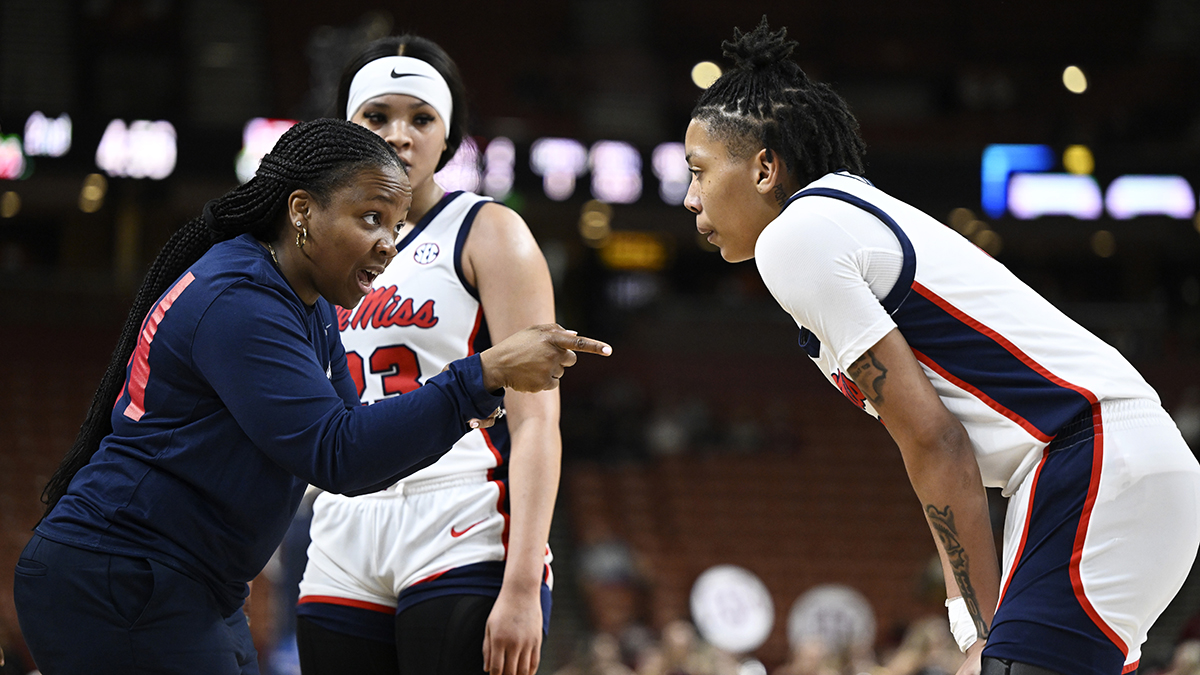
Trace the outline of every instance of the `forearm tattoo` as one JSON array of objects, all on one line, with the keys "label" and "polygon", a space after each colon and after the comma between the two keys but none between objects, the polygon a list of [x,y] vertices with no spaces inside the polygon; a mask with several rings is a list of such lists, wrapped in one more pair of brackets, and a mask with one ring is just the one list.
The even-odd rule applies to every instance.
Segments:
[{"label": "forearm tattoo", "polygon": [[889,370],[874,356],[873,351],[869,350],[850,366],[848,374],[859,387],[864,395],[876,406],[882,404],[884,399],[882,389]]},{"label": "forearm tattoo", "polygon": [[989,629],[981,614],[977,597],[969,577],[969,561],[965,549],[959,540],[954,520],[954,515],[949,505],[941,510],[929,503],[925,508],[929,520],[936,532],[948,557],[957,584],[967,609],[975,624],[977,635],[980,640],[987,640],[989,633]]}]

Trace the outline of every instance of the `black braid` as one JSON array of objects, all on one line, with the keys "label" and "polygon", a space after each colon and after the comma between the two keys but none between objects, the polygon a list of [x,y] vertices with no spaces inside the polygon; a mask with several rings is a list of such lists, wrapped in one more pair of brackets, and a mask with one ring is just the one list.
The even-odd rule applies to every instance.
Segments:
[{"label": "black braid", "polygon": [[284,224],[281,216],[290,193],[304,188],[319,204],[326,204],[334,192],[350,182],[363,168],[391,166],[404,172],[394,151],[378,136],[357,125],[334,119],[320,119],[295,125],[282,136],[269,154],[264,157],[254,179],[205,205],[203,214],[182,226],[159,251],[137,293],[115,349],[76,440],[42,492],[47,516],[66,492],[73,477],[95,454],[103,438],[112,432],[111,415],[125,383],[126,368],[135,347],[144,318],[163,293],[214,244],[248,232],[264,242],[273,238]]},{"label": "black braid", "polygon": [[701,95],[692,112],[692,118],[705,124],[708,131],[724,142],[733,156],[744,157],[764,147],[782,155],[790,173],[803,185],[829,172],[841,170],[863,175],[865,146],[858,132],[858,123],[843,99],[826,84],[812,81],[790,57],[797,43],[786,39],[786,27],[773,34],[764,16],[758,27],[747,34],[735,28],[733,41],[722,42],[723,54],[734,61],[734,68],[725,73]]}]

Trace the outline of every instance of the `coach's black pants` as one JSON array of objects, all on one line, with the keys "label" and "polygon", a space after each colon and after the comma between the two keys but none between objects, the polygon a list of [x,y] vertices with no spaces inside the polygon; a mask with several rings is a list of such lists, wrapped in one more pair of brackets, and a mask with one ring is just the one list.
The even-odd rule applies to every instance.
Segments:
[{"label": "coach's black pants", "polygon": [[57,675],[112,675],[155,674],[256,675],[260,672],[246,619],[241,608],[229,617],[222,617],[211,591],[201,582],[152,560],[107,554],[60,544],[35,534],[21,555],[15,571],[14,598],[21,630],[40,671]]}]

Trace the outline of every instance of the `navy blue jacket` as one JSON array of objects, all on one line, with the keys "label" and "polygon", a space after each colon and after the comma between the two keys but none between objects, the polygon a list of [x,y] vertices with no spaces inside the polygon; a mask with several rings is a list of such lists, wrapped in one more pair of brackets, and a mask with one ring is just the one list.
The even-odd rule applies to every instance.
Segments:
[{"label": "navy blue jacket", "polygon": [[323,298],[310,308],[297,297],[261,245],[247,234],[214,246],[162,296],[144,321],[121,394],[112,413],[113,430],[89,463],[74,478],[67,493],[36,532],[61,543],[109,553],[151,558],[209,584],[224,615],[234,612],[247,594],[246,584],[263,568],[284,535],[308,483],[336,493],[357,494],[378,490],[435,461],[467,430],[467,419],[487,417],[503,400],[484,389],[478,355],[458,361],[416,391],[362,407],[347,367],[334,309]]}]

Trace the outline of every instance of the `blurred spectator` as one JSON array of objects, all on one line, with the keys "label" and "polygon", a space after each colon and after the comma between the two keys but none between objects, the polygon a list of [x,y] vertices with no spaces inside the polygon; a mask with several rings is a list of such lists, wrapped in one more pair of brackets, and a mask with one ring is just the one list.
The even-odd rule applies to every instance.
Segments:
[{"label": "blurred spectator", "polygon": [[1194,640],[1189,640],[1180,643],[1176,648],[1172,662],[1167,670],[1163,671],[1158,675],[1200,675],[1200,641]]},{"label": "blurred spectator", "polygon": [[832,664],[832,658],[823,641],[816,639],[806,639],[798,642],[791,650],[789,660],[773,672],[773,675],[839,675],[838,671]]},{"label": "blurred spectator", "polygon": [[621,649],[618,640],[611,634],[602,632],[595,635],[590,639],[586,652],[574,662],[567,665],[557,671],[555,675],[634,675],[634,671],[624,664],[621,660]]},{"label": "blurred spectator", "polygon": [[633,550],[627,543],[604,528],[583,536],[585,541],[579,551],[579,568],[581,587],[591,614],[590,623],[596,630],[621,636],[641,621],[644,613],[645,588],[644,579]]},{"label": "blurred spectator", "polygon": [[645,429],[648,452],[653,456],[668,456],[681,454],[709,442],[711,438],[711,411],[704,399],[694,394],[682,396],[676,391],[664,391],[657,397],[654,407]]},{"label": "blurred spectator", "polygon": [[639,675],[738,675],[738,663],[733,657],[700,639],[691,623],[683,620],[669,622],[662,630],[661,642],[657,649],[652,649],[645,653],[638,665],[637,671]]},{"label": "blurred spectator", "polygon": [[881,671],[887,675],[953,675],[965,659],[952,638],[946,618],[939,616],[929,616],[911,623],[900,646],[885,663]]},{"label": "blurred spectator", "polygon": [[726,427],[726,450],[737,453],[745,453],[756,452],[763,448],[764,436],[763,426],[758,416],[756,406],[747,403],[743,403],[735,408],[731,414]]}]

